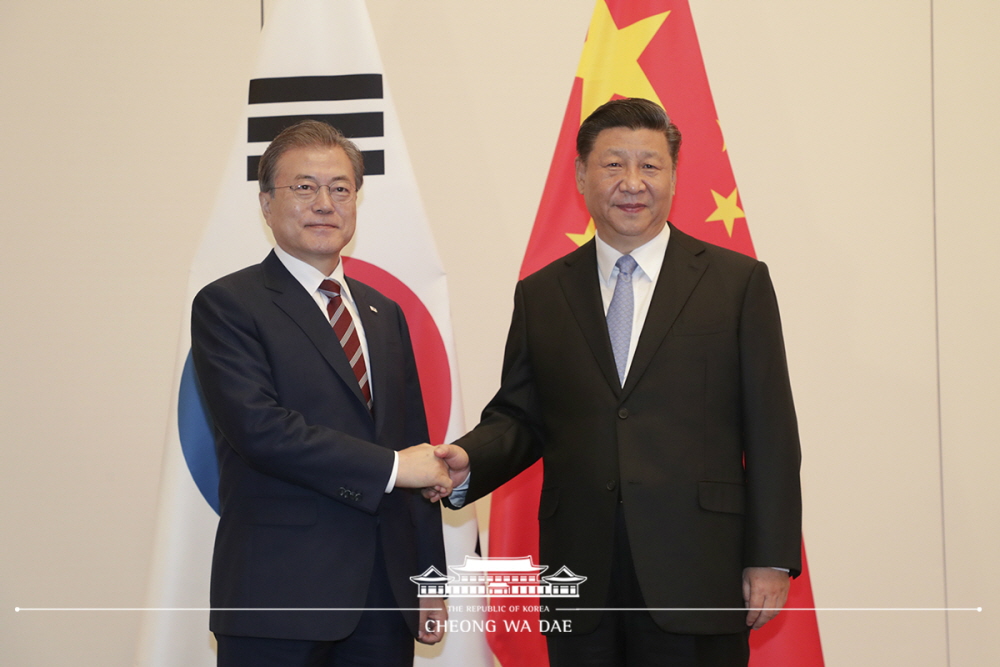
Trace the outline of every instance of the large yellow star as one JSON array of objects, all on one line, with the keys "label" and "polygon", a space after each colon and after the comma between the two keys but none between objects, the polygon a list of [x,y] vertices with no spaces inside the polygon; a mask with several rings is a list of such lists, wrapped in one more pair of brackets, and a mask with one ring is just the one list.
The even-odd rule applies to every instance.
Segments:
[{"label": "large yellow star", "polygon": [[571,233],[566,233],[567,236],[575,243],[579,246],[583,245],[595,236],[596,230],[593,218],[590,219],[584,232],[579,234]]},{"label": "large yellow star", "polygon": [[624,97],[642,97],[662,105],[654,89],[637,61],[665,20],[670,12],[665,12],[645,18],[619,30],[604,0],[597,2],[579,65],[577,75],[583,79],[581,119],[585,119],[599,106],[612,99],[615,94]]},{"label": "large yellow star", "polygon": [[706,222],[717,221],[722,221],[725,225],[728,235],[732,237],[735,220],[741,218],[745,218],[745,212],[737,205],[738,193],[738,188],[735,188],[727,198],[711,189],[717,208],[706,220]]}]

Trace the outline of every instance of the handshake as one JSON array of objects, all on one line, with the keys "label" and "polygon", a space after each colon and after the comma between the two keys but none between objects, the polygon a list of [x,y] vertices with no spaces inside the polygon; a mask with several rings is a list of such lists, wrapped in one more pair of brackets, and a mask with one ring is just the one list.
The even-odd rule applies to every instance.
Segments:
[{"label": "handshake", "polygon": [[423,496],[432,502],[436,502],[450,495],[453,489],[465,481],[470,471],[469,459],[466,451],[456,445],[446,444],[438,445],[420,444],[399,451],[399,460],[395,486],[401,488],[417,488],[422,490]]}]

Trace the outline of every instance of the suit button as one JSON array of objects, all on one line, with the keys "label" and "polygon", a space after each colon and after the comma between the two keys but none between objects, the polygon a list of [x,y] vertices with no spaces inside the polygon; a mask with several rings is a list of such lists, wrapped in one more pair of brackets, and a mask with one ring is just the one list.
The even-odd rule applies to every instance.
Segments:
[{"label": "suit button", "polygon": [[616,480],[612,479],[607,482],[606,487],[608,491],[614,491],[617,485],[617,484]]},{"label": "suit button", "polygon": [[627,409],[626,408],[623,408],[619,409],[618,414],[619,418],[623,419],[627,419],[629,415],[629,413]]}]

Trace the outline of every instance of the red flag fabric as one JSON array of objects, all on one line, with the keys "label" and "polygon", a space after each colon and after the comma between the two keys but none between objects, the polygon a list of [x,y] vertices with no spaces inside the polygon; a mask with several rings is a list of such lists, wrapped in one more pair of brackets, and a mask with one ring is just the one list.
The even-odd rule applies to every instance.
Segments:
[{"label": "red flag fabric", "polygon": [[[618,98],[641,96],[663,105],[684,136],[677,166],[678,186],[669,220],[679,228],[702,240],[753,256],[755,253],[714,104],[687,0],[597,0],[544,190],[520,272],[521,279],[586,242],[594,235],[594,225],[576,188],[573,165],[575,157],[575,137],[582,120],[603,103]],[[803,573],[793,582],[787,607],[805,611],[786,611],[751,637],[751,667],[822,667],[823,661],[810,581],[803,548]],[[531,557],[539,563],[537,511],[542,475],[540,462],[492,494],[489,551],[491,557]],[[491,649],[504,667],[536,667],[548,665],[544,637],[536,632],[504,632],[504,627],[538,628],[538,613],[492,614],[497,630],[489,635]]]}]

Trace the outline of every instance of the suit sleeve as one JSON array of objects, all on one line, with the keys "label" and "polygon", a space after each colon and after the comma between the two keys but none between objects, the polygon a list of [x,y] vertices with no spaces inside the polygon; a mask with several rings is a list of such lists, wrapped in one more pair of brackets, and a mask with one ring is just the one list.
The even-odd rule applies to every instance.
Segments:
[{"label": "suit sleeve", "polygon": [[739,332],[743,405],[744,450],[747,486],[747,528],[744,559],[745,566],[764,566],[788,568],[795,577],[801,570],[801,536],[800,445],[777,303],[766,265],[760,262],[755,265],[748,282],[743,304]]},{"label": "suit sleeve", "polygon": [[243,296],[218,282],[199,292],[192,306],[192,353],[200,386],[216,429],[228,446],[252,468],[261,473],[320,493],[369,513],[377,510],[392,470],[394,453],[389,449],[340,431],[307,422],[301,413],[282,405],[276,389],[271,364],[275,354],[285,353],[262,342],[261,323]]},{"label": "suit sleeve", "polygon": [[472,502],[486,495],[514,477],[542,457],[543,427],[529,350],[527,317],[523,283],[519,283],[515,291],[514,310],[505,349],[500,389],[484,410],[479,425],[455,443],[468,451],[471,465],[471,481],[465,503]]}]

